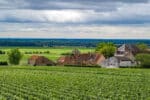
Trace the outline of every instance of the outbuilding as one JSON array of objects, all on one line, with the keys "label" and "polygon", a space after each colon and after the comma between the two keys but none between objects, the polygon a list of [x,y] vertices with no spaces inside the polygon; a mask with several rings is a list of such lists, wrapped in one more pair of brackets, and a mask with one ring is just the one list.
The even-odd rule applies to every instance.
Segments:
[{"label": "outbuilding", "polygon": [[43,56],[34,55],[32,56],[28,59],[28,64],[34,66],[51,66],[55,65],[55,62],[51,61],[53,60],[50,60],[47,58]]},{"label": "outbuilding", "polygon": [[63,56],[59,58],[57,62],[58,62],[59,65],[63,65],[68,66],[66,65],[77,66],[98,66],[102,63],[101,62],[105,60],[105,58],[102,54],[94,53],[85,53],[81,54],[77,53],[75,54],[70,55],[66,56]]},{"label": "outbuilding", "polygon": [[101,66],[105,68],[114,68],[125,67],[129,67],[134,66],[137,64],[134,62],[132,62],[132,60],[126,57],[111,57],[107,59],[101,63]]}]

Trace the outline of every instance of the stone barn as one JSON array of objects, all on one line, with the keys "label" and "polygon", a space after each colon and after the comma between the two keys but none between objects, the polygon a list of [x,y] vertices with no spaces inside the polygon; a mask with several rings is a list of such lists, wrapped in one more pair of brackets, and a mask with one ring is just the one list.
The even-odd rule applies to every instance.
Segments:
[{"label": "stone barn", "polygon": [[119,63],[117,58],[115,57],[111,57],[105,60],[101,63],[101,67],[108,68],[119,68]]},{"label": "stone barn", "polygon": [[60,57],[57,62],[58,62],[59,65],[63,65],[68,66],[66,65],[70,66],[68,65],[75,66],[99,66],[101,62],[105,60],[105,58],[102,54],[94,53],[87,53],[79,54],[81,53],[78,53],[74,54],[66,56]]},{"label": "stone barn", "polygon": [[55,62],[54,62],[43,56],[34,55],[32,56],[28,59],[28,64],[34,66],[51,66],[56,65]]},{"label": "stone barn", "polygon": [[101,66],[105,68],[114,68],[125,67],[129,67],[134,66],[137,64],[130,59],[126,57],[111,57],[107,59],[101,63]]}]

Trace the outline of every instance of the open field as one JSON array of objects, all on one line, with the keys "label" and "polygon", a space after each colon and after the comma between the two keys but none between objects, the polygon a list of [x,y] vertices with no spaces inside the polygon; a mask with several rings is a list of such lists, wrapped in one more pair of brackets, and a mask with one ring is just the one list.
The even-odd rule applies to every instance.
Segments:
[{"label": "open field", "polygon": [[31,67],[19,66],[21,67],[13,66],[9,67],[3,66],[4,67],[0,67],[0,100],[55,100],[149,100],[150,98],[150,70],[148,69],[112,69],[92,68],[70,67]]},{"label": "open field", "polygon": [[[25,65],[27,64],[27,60],[30,56],[35,55],[37,55],[35,54],[25,54],[25,52],[44,52],[48,51],[51,53],[47,54],[42,53],[44,54],[37,54],[38,55],[42,55],[54,61],[56,61],[61,55],[61,54],[70,52],[75,48],[71,47],[66,47],[52,48],[43,48],[45,47],[41,48],[38,48],[34,47],[36,48],[24,47],[18,47],[21,52],[22,52],[23,56],[22,60],[21,61],[21,65]],[[90,52],[94,51],[94,48],[78,48],[82,53],[85,52]],[[2,50],[7,52],[11,51],[9,50],[15,47],[1,47],[0,50]],[[7,61],[7,54],[3,55],[0,55],[0,61]]]},{"label": "open field", "polygon": [[[121,69],[109,69],[97,68],[93,68],[85,67],[87,68],[77,67],[69,67],[55,66],[47,67],[45,66],[37,67],[27,66],[27,60],[30,56],[35,54],[26,54],[26,52],[44,52],[49,51],[49,53],[38,53],[38,55],[42,55],[46,57],[55,61],[64,53],[70,52],[75,48],[61,48],[63,47],[55,48],[31,48],[23,47],[19,49],[22,53],[23,57],[19,66],[0,66],[0,100],[150,100],[150,70],[148,69],[127,69],[129,68]],[[82,52],[90,52],[94,51],[94,48],[77,48]],[[3,54],[5,55],[0,55],[0,61],[8,61],[7,54]],[[0,48],[0,49],[7,52],[12,48],[10,47]]]}]

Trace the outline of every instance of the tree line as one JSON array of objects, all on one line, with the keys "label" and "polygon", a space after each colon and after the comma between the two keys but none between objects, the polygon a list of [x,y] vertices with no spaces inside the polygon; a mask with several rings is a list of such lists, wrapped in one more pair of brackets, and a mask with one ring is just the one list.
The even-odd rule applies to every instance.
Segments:
[{"label": "tree line", "polygon": [[132,44],[141,43],[141,42],[146,44],[150,44],[150,40],[140,40],[136,39],[135,41],[135,39],[131,40],[123,39],[0,39],[0,46],[15,46],[22,47],[20,46],[25,47],[53,47],[66,46],[75,47],[73,46],[88,47],[96,47],[96,45],[100,42],[111,42],[118,46],[122,45],[123,44]]}]

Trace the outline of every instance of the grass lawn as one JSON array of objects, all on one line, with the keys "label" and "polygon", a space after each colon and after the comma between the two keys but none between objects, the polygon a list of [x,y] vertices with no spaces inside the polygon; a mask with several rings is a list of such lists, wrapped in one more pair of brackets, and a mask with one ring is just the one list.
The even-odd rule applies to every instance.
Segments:
[{"label": "grass lawn", "polygon": [[0,67],[0,100],[149,100],[150,98],[150,70],[148,69],[111,69],[93,68],[71,67],[46,67],[14,66],[4,66]]}]

